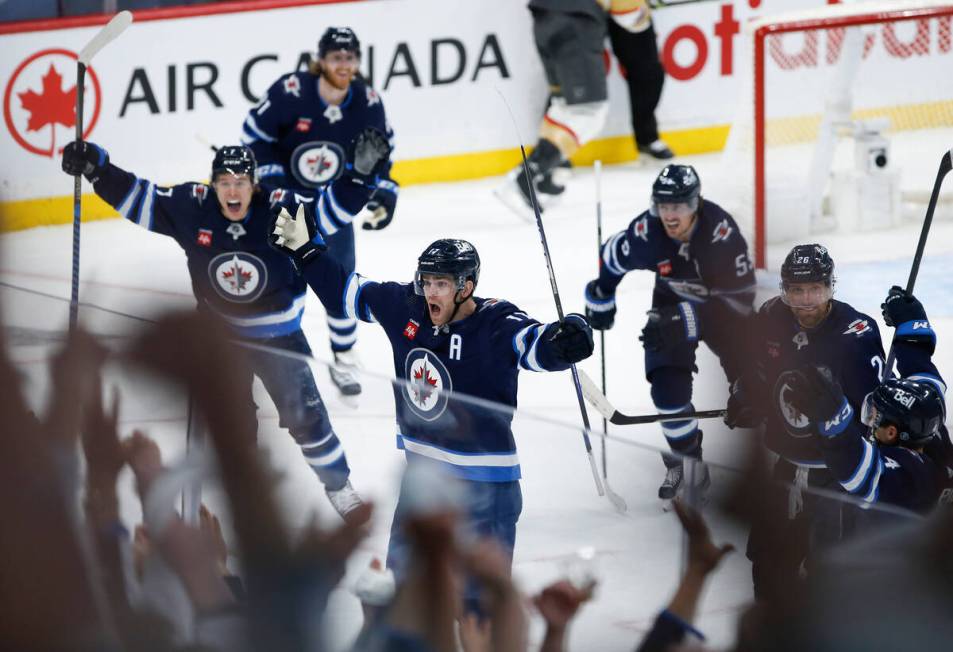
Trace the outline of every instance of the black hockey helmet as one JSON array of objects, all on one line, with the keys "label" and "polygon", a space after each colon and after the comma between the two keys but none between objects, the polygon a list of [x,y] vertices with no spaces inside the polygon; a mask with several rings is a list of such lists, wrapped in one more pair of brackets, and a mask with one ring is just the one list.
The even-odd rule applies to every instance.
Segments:
[{"label": "black hockey helmet", "polygon": [[826,248],[819,244],[796,245],[788,254],[781,266],[781,279],[782,285],[794,283],[810,283],[821,282],[832,286],[833,278],[834,262]]},{"label": "black hockey helmet", "polygon": [[251,149],[245,146],[237,146],[223,146],[217,150],[213,159],[211,173],[211,178],[213,182],[218,174],[227,173],[237,176],[243,174],[247,174],[253,183],[257,183],[256,174],[257,162]]},{"label": "black hockey helmet", "polygon": [[907,447],[921,447],[936,435],[945,418],[945,404],[942,396],[936,388],[928,382],[891,378],[882,383],[865,397],[861,415],[863,423],[873,429],[893,424],[897,429],[900,445]]},{"label": "black hockey helmet", "polygon": [[[686,203],[691,205],[693,209],[697,208],[701,187],[699,176],[693,166],[678,164],[669,164],[664,167],[654,182],[652,188],[652,201],[653,209],[659,204]],[[653,215],[658,213],[653,210]]]},{"label": "black hockey helmet", "polygon": [[475,287],[478,282],[480,271],[480,259],[476,249],[470,242],[460,239],[440,239],[430,244],[419,257],[414,283],[415,291],[418,295],[424,295],[422,280],[423,274],[446,275],[453,277],[458,291],[465,289],[466,280],[471,280]]},{"label": "black hockey helmet", "polygon": [[354,31],[348,27],[329,27],[321,37],[318,43],[318,58],[324,58],[329,52],[334,51],[343,50],[353,52],[359,59],[361,55],[360,43]]}]

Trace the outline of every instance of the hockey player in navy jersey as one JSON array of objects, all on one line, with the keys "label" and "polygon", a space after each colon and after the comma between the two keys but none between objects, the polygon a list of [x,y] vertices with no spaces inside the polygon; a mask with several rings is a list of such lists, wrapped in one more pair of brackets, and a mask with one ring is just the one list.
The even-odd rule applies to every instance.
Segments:
[{"label": "hockey player in navy jersey", "polygon": [[[174,238],[184,251],[198,308],[221,317],[234,331],[239,340],[309,355],[311,350],[300,326],[307,286],[288,258],[268,245],[268,229],[275,209],[293,204],[293,194],[283,190],[267,193],[256,184],[254,154],[244,146],[221,147],[213,159],[210,184],[187,183],[162,188],[112,164],[106,151],[93,143],[78,141],[64,147],[62,166],[66,173],[87,176],[99,196],[115,207],[124,218],[150,231]],[[350,472],[344,451],[334,431],[307,363],[282,356],[253,351],[248,353],[253,371],[261,380],[277,407],[281,426],[288,428],[312,469],[320,479],[333,506],[343,517],[362,502],[348,480]],[[331,235],[338,225],[350,222],[363,207],[372,191],[369,170],[387,157],[389,146],[383,133],[368,128],[354,143],[354,165],[334,183],[322,190],[317,200],[304,203],[324,235]],[[255,419],[255,405],[246,406],[249,419]]]},{"label": "hockey player in navy jersey", "polygon": [[[480,273],[480,260],[476,249],[467,240],[439,239],[427,247],[419,257],[413,283],[375,282],[342,268],[334,259],[321,254],[323,240],[305,214],[292,219],[283,215],[276,218],[276,244],[294,253],[311,288],[327,301],[343,301],[345,311],[356,318],[381,324],[392,346],[395,375],[402,382],[394,386],[398,430],[397,445],[405,451],[408,464],[434,462],[466,483],[470,496],[470,524],[478,535],[495,537],[512,556],[517,523],[522,507],[519,460],[511,427],[512,413],[451,400],[445,389],[516,408],[518,370],[559,371],[589,356],[593,349],[592,331],[583,316],[571,313],[561,322],[541,324],[507,301],[474,297]],[[389,546],[388,563],[400,580],[408,554],[401,529],[403,504],[398,502]]]},{"label": "hockey player in navy jersey", "polygon": [[[752,310],[755,280],[745,240],[731,216],[715,203],[701,197],[699,177],[691,165],[666,165],[653,184],[651,208],[634,219],[626,229],[613,235],[602,245],[599,277],[585,286],[586,315],[594,329],[612,328],[616,312],[615,289],[626,274],[636,269],[656,272],[652,308],[641,338],[645,349],[645,372],[656,409],[663,413],[692,412],[693,375],[697,345],[702,340],[717,355],[729,379],[738,374],[735,350],[737,330]],[[702,459],[702,433],[695,419],[663,423],[662,430],[672,451],[680,455]],[[666,475],[658,491],[659,498],[669,502],[680,491],[683,475],[681,457],[664,454]],[[695,482],[704,491],[710,483],[706,466]]]},{"label": "hockey player in navy jersey", "polygon": [[944,424],[946,386],[931,358],[935,346],[936,336],[919,301],[894,286],[882,306],[886,324],[896,327],[893,344],[901,378],[888,378],[863,399],[859,423],[854,417],[854,410],[837,381],[812,364],[784,375],[789,390],[785,398],[799,412],[809,418],[819,438],[821,452],[829,468],[845,491],[868,503],[889,503],[920,512],[928,511],[935,506],[949,480],[951,460],[949,434]]},{"label": "hockey player in navy jersey", "polygon": [[[763,428],[765,446],[779,456],[772,474],[777,482],[795,486],[783,505],[776,507],[787,511],[789,528],[785,532],[753,528],[749,537],[747,555],[752,562],[755,596],[760,599],[795,582],[810,551],[841,539],[842,516],[838,503],[799,491],[806,486],[836,491],[841,487],[829,470],[809,419],[783,399],[789,389],[781,374],[809,365],[824,367],[841,388],[853,411],[853,419],[860,425],[860,409],[867,394],[879,385],[884,375],[885,357],[875,319],[834,298],[834,262],[825,248],[817,244],[796,245],[785,258],[781,270],[781,294],[765,302],[737,337],[746,343],[745,365],[737,367],[737,376],[730,376],[731,389],[725,421],[729,427]],[[784,540],[800,552],[787,561],[771,558],[772,541]]]},{"label": "hockey player in navy jersey", "polygon": [[[276,187],[288,188],[300,193],[314,193],[340,176],[345,169],[347,145],[366,127],[372,126],[387,134],[393,148],[393,133],[388,123],[380,96],[361,77],[358,70],[362,47],[351,28],[330,27],[319,40],[317,57],[308,70],[285,74],[273,83],[259,103],[249,111],[243,126],[242,142],[251,148],[257,159],[259,177],[263,183]],[[357,321],[340,311],[340,305],[325,305],[331,347],[337,366],[330,369],[332,379],[344,395],[360,394],[361,386],[353,371],[359,362],[353,349],[357,338]],[[389,177],[391,162],[387,161],[380,169],[375,189],[361,217],[364,229],[383,229],[393,220],[399,186]],[[351,272],[355,266],[355,239],[352,223],[342,224],[327,240],[330,255]]]}]

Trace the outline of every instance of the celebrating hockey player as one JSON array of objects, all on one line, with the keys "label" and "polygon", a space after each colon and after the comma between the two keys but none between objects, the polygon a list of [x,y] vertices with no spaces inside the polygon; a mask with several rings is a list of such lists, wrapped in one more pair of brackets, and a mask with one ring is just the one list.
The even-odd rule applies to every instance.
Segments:
[{"label": "celebrating hockey player", "polygon": [[[785,258],[781,270],[781,295],[768,300],[737,336],[751,346],[739,376],[728,376],[732,382],[726,418],[729,427],[763,427],[765,445],[780,457],[774,467],[773,476],[776,482],[795,485],[786,501],[776,508],[788,511],[788,531],[761,531],[756,525],[749,537],[747,554],[752,563],[755,597],[759,599],[789,588],[796,580],[811,548],[841,539],[841,516],[839,502],[822,500],[799,490],[807,486],[839,491],[840,485],[828,469],[817,438],[812,436],[812,422],[783,399],[791,388],[779,380],[784,372],[799,369],[808,364],[823,368],[839,384],[858,424],[864,399],[879,384],[884,375],[884,353],[875,319],[834,298],[834,262],[825,248],[817,244],[796,245]],[[788,560],[770,558],[768,551],[777,549],[769,542],[783,540],[801,552]]]},{"label": "celebrating hockey player", "polygon": [[[251,148],[257,158],[261,182],[276,187],[288,188],[300,193],[315,193],[340,176],[345,170],[345,151],[349,142],[368,125],[387,134],[393,147],[393,134],[387,121],[381,97],[359,76],[361,46],[355,33],[348,27],[331,27],[320,37],[316,59],[307,71],[285,74],[272,84],[260,102],[251,109],[243,125],[242,142]],[[353,370],[359,363],[353,350],[357,337],[357,321],[343,313],[337,304],[325,306],[332,350],[337,364],[330,369],[331,378],[344,395],[360,394],[361,386]],[[383,229],[393,220],[399,186],[389,177],[390,161],[383,165],[375,182],[376,188],[362,216],[364,229]],[[355,268],[355,237],[352,223],[335,224],[337,230],[328,240],[329,254],[349,271]]]},{"label": "celebrating hockey player", "polygon": [[[402,381],[394,387],[398,427],[398,446],[405,450],[408,464],[435,462],[465,482],[470,494],[469,524],[477,534],[497,538],[512,557],[517,523],[521,511],[520,470],[511,424],[512,414],[451,401],[444,388],[515,408],[518,370],[559,371],[589,356],[593,349],[592,330],[580,314],[568,314],[563,321],[543,325],[504,300],[478,298],[474,294],[480,275],[480,260],[474,245],[461,239],[439,239],[427,247],[419,257],[413,283],[374,282],[343,268],[336,260],[321,254],[323,239],[308,216],[300,213],[294,219],[280,215],[275,222],[275,243],[297,257],[310,287],[327,302],[343,300],[346,313],[364,321],[380,323],[391,343],[396,377]],[[400,581],[407,559],[401,517],[403,506],[398,500],[388,552],[388,563]]]},{"label": "celebrating hockey player", "polygon": [[788,389],[785,400],[810,420],[819,438],[820,448],[828,467],[846,491],[868,503],[884,502],[923,512],[935,506],[950,477],[947,467],[953,464],[949,434],[945,425],[945,384],[931,359],[936,339],[921,303],[898,287],[893,287],[882,305],[885,322],[896,327],[893,343],[901,378],[888,378],[865,397],[860,414],[861,425],[854,417],[854,411],[836,380],[813,365],[785,373],[783,377]]},{"label": "celebrating hockey player", "polygon": [[[287,204],[289,193],[278,189],[269,196],[256,184],[256,161],[251,151],[243,146],[220,147],[212,163],[211,184],[187,183],[162,188],[112,164],[106,151],[92,142],[70,142],[63,151],[63,171],[73,175],[82,174],[93,183],[94,190],[126,219],[150,231],[172,237],[184,250],[198,308],[218,315],[234,330],[237,339],[310,356],[311,350],[300,326],[307,286],[289,259],[268,245],[268,229],[275,209]],[[344,517],[362,501],[349,482],[349,466],[307,363],[280,355],[249,351],[250,364],[276,405],[282,425],[290,430],[307,461],[322,482],[333,506]],[[390,150],[384,134],[370,128],[361,133],[353,145],[353,162],[339,179],[321,191],[317,201],[308,203],[307,210],[329,237],[339,225],[349,223],[364,206],[372,190],[373,169],[385,161]],[[248,418],[255,419],[255,405],[237,406],[248,410]],[[253,382],[251,377],[234,381]]]},{"label": "celebrating hockey player", "polygon": [[[718,357],[729,379],[738,374],[735,345],[738,329],[752,309],[754,294],[754,275],[744,239],[732,217],[716,204],[701,197],[700,179],[692,166],[672,164],[665,167],[653,183],[651,207],[631,222],[627,229],[610,237],[602,247],[599,277],[585,286],[586,314],[593,328],[603,330],[613,327],[616,312],[615,291],[625,274],[633,270],[654,270],[656,279],[649,319],[641,336],[645,350],[645,375],[650,384],[652,399],[658,412],[675,414],[692,411],[693,374],[697,344],[703,340]],[[663,423],[662,431],[674,455],[662,455],[667,472],[658,492],[659,498],[669,502],[680,490],[683,478],[682,456],[702,458],[702,434],[695,419]],[[705,466],[695,482],[703,492],[711,482]]]}]

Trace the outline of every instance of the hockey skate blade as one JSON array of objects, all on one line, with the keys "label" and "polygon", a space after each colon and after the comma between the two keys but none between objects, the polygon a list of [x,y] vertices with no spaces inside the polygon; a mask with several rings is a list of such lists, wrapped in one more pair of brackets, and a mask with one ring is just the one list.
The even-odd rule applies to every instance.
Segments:
[{"label": "hockey skate blade", "polygon": [[578,373],[583,394],[587,400],[602,416],[611,421],[615,413],[615,409],[598,387],[585,371],[580,369]]},{"label": "hockey skate blade", "polygon": [[501,185],[492,191],[493,193],[510,211],[514,213],[525,222],[531,224],[535,223],[535,214],[532,208],[526,204],[519,190],[513,181],[508,179]]}]

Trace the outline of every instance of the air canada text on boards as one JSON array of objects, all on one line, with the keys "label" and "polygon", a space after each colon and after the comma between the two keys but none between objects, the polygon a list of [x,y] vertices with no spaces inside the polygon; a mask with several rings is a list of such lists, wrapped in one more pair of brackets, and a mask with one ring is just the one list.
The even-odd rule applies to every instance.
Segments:
[{"label": "air canada text on boards", "polygon": [[[300,52],[294,63],[276,53],[258,53],[248,58],[237,72],[237,79],[229,81],[229,73],[222,74],[224,64],[211,61],[200,61],[166,65],[162,71],[141,67],[134,68],[125,86],[119,117],[135,114],[140,105],[151,114],[191,111],[201,108],[224,108],[222,83],[236,83],[244,99],[251,104],[258,102],[266,87],[253,87],[252,78],[273,80],[289,70],[305,70],[314,55],[311,51]],[[399,42],[385,52],[373,44],[365,48],[361,63],[362,76],[376,89],[385,91],[393,87],[415,88],[434,87],[458,83],[473,83],[493,75],[497,79],[510,79],[510,71],[499,37],[492,32],[479,39],[478,47],[469,46],[461,38],[445,37],[431,39],[426,47],[412,47],[408,42]],[[266,66],[268,73],[263,75]]]}]

